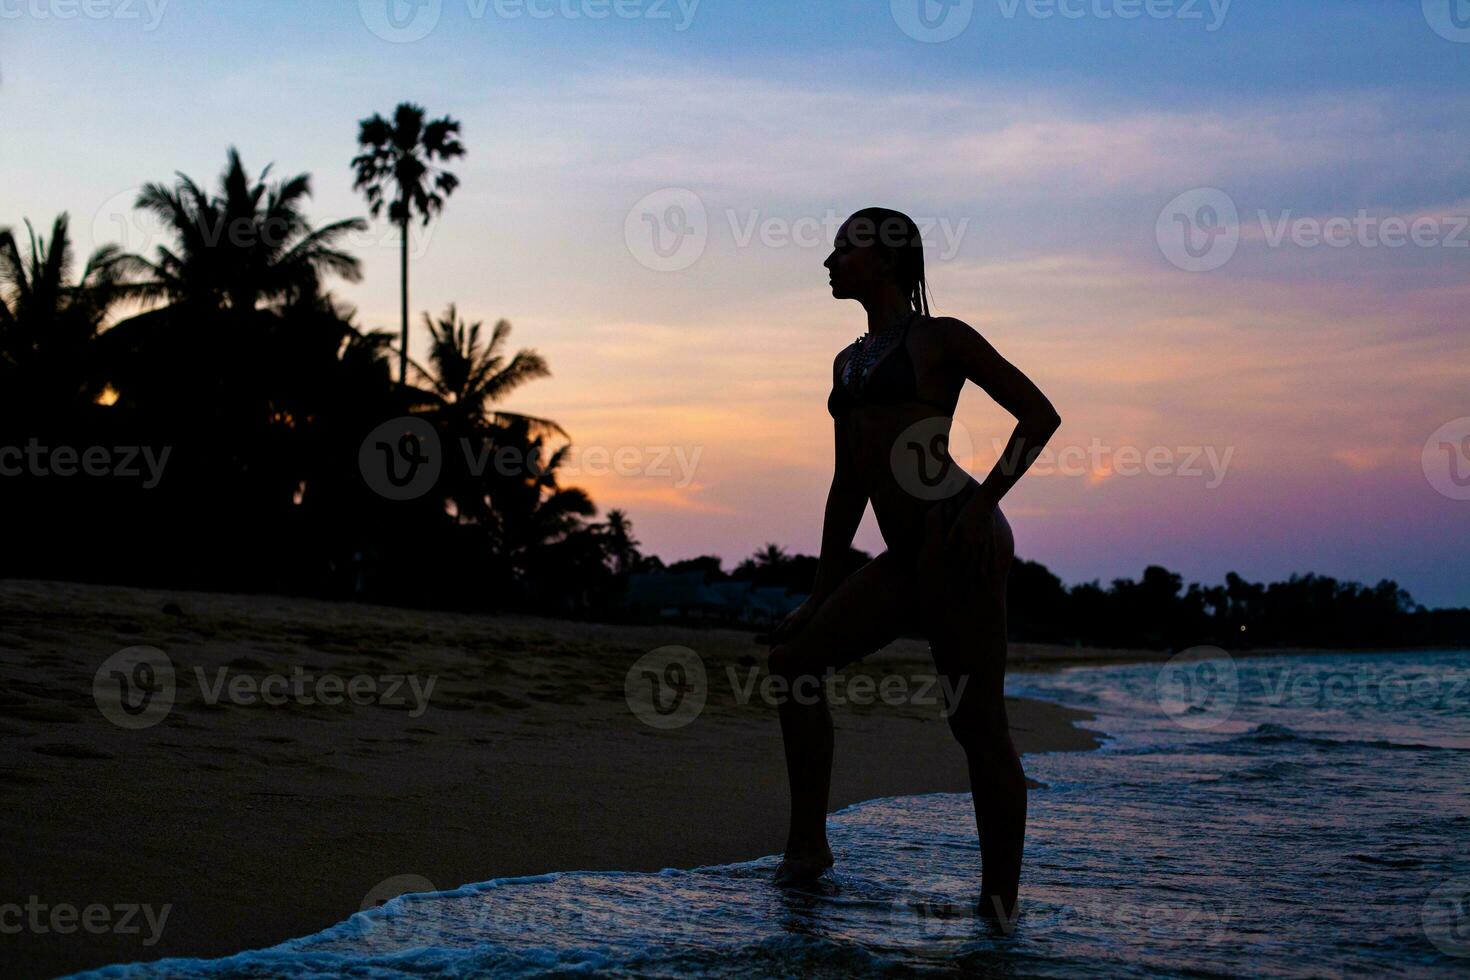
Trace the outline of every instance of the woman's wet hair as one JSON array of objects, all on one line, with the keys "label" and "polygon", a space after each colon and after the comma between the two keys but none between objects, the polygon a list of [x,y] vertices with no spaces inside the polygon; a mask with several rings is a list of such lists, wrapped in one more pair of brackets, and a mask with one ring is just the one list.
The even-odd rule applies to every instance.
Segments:
[{"label": "woman's wet hair", "polygon": [[847,240],[856,247],[877,246],[886,249],[893,259],[895,272],[900,287],[913,309],[926,316],[930,314],[927,292],[922,236],[915,222],[905,214],[887,208],[867,207],[854,213],[845,224]]}]

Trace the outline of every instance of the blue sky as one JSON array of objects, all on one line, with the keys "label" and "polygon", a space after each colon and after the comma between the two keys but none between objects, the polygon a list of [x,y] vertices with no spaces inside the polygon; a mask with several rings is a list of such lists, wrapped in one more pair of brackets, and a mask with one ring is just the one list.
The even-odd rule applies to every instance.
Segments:
[{"label": "blue sky", "polygon": [[[349,170],[357,119],[409,99],[462,120],[470,154],[456,169],[464,181],[441,220],[414,243],[413,307],[512,320],[515,343],[540,348],[556,376],[516,393],[513,407],[554,416],[585,446],[699,450],[695,476],[578,474],[600,504],[627,508],[646,546],[669,559],[714,552],[732,562],[768,541],[815,552],[832,436],[823,403],[831,354],[862,329],[856,309],[825,294],[824,245],[741,238],[750,220],[820,227],[867,203],[888,203],[956,234],[928,242],[938,312],[965,318],[1034,377],[1063,411],[1056,445],[1233,450],[1225,479],[1118,474],[1108,461],[1084,474],[1028,476],[1006,501],[1022,555],[1043,560],[1069,581],[1133,574],[1152,561],[1212,582],[1231,569],[1256,579],[1309,570],[1369,581],[1393,576],[1427,603],[1470,603],[1464,547],[1470,504],[1436,491],[1421,458],[1431,432],[1470,413],[1466,261],[1452,230],[1470,206],[1470,50],[1431,0],[1228,4],[1066,0],[1076,17],[1034,17],[1025,3],[976,2],[964,31],[938,44],[911,38],[888,0],[701,0],[688,21],[675,1],[625,0],[634,17],[497,17],[495,5],[445,0],[423,39],[395,44],[374,33],[385,2],[166,2],[153,30],[144,0],[90,0],[101,17],[59,18],[69,0],[0,0],[0,225],[71,211],[80,244],[157,241],[129,209],[138,184],[182,171],[211,184],[234,144],[252,169],[313,173],[318,222],[363,213]],[[1176,267],[1162,248],[1160,216],[1186,191],[1219,189],[1239,212],[1240,245],[1222,267],[1195,273]],[[708,244],[686,269],[651,270],[627,241],[627,220],[649,194],[692,192],[708,214]],[[367,280],[336,287],[366,326],[396,326],[396,239],[380,225],[356,246]],[[1372,229],[1393,220],[1429,222],[1436,236],[1429,246],[1309,245],[1271,235],[1358,217]],[[974,390],[961,403],[960,421],[975,435],[975,470],[1008,421]],[[1168,13],[1125,20],[1096,13],[1132,9]],[[857,544],[882,547],[870,517]]]}]

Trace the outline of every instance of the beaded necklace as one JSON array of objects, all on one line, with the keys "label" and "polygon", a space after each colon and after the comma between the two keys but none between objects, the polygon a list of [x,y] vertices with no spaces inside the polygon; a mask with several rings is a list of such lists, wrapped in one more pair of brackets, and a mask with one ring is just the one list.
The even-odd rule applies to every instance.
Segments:
[{"label": "beaded necklace", "polygon": [[853,349],[844,366],[843,377],[844,384],[849,384],[854,375],[855,367],[857,382],[855,388],[859,393],[867,379],[867,375],[871,367],[890,349],[894,340],[913,318],[916,312],[911,310],[902,318],[875,335],[870,333],[859,337],[850,345]]}]

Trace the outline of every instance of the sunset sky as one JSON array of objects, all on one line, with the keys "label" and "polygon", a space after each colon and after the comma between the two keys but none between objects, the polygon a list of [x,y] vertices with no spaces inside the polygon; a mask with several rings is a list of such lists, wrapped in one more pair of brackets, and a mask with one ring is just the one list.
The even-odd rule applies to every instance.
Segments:
[{"label": "sunset sky", "polygon": [[[514,345],[538,348],[555,374],[514,394],[507,408],[554,417],[573,434],[579,455],[565,481],[630,514],[645,549],[670,560],[714,552],[731,565],[767,542],[815,553],[833,446],[825,401],[832,355],[864,329],[860,307],[831,299],[822,265],[836,221],[865,204],[901,208],[926,225],[935,312],[967,320],[1040,385],[1064,417],[1054,450],[1004,501],[1021,556],[1042,561],[1069,582],[1137,575],[1153,562],[1206,582],[1313,571],[1368,582],[1392,577],[1427,605],[1470,604],[1470,489],[1470,461],[1439,449],[1470,434],[1470,13],[1454,20],[1447,0],[1217,1],[921,2],[957,36],[927,42],[910,0],[417,0],[204,3],[200,0],[0,0],[0,226],[71,212],[79,253],[110,241],[147,249],[160,240],[129,208],[140,184],[184,172],[212,187],[232,144],[253,172],[312,173],[316,223],[365,213],[349,169],[359,119],[408,99],[461,120],[469,154],[453,168],[464,182],[440,220],[413,240],[412,309],[438,311],[452,301],[472,319],[510,319]],[[365,326],[397,329],[397,238],[383,221],[353,243],[366,279],[333,287]],[[647,203],[697,202],[707,221],[671,272],[639,235]],[[973,386],[959,402],[956,443],[983,476],[1010,421]],[[1238,212],[1238,242],[1195,259],[1176,238],[1223,200]],[[883,547],[870,514],[855,543],[872,552]],[[635,471],[610,473],[596,449]]]}]

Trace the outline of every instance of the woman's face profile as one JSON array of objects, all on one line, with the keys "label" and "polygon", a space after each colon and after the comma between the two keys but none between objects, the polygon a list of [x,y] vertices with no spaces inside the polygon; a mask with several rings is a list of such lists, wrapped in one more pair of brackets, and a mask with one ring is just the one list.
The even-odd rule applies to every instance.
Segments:
[{"label": "woman's face profile", "polygon": [[831,287],[834,298],[842,299],[857,298],[869,291],[874,284],[891,275],[891,269],[883,257],[882,250],[874,248],[875,230],[854,226],[854,218],[849,217],[835,235],[833,250],[823,264],[829,270]]}]

